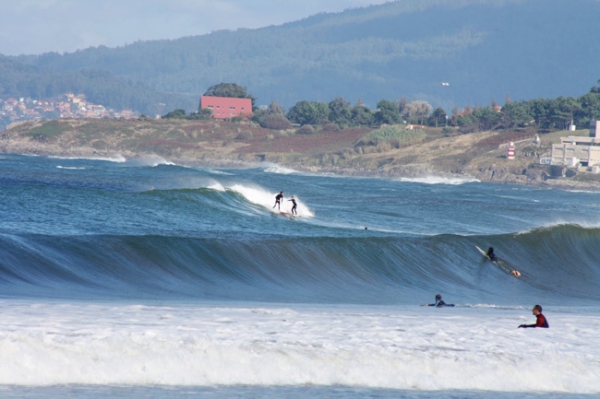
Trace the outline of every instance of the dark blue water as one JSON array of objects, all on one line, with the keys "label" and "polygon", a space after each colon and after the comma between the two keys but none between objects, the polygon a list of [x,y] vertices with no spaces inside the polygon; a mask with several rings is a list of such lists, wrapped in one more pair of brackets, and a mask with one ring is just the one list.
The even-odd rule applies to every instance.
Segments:
[{"label": "dark blue water", "polygon": [[[247,169],[220,170],[131,161],[121,163],[98,160],[55,159],[11,155],[0,158],[0,296],[8,298],[137,298],[325,303],[410,304],[416,294],[443,292],[461,302],[490,301],[509,304],[536,301],[560,304],[594,304],[600,299],[600,264],[597,253],[600,246],[600,194],[454,181],[430,184],[394,180],[305,175],[268,165]],[[291,194],[299,199],[300,218],[291,218],[273,211],[274,195],[281,190],[286,191],[282,210],[289,211]],[[500,265],[492,264],[477,252],[476,245],[485,249],[492,245],[501,259]],[[508,270],[520,270],[521,278],[510,276]]]}]

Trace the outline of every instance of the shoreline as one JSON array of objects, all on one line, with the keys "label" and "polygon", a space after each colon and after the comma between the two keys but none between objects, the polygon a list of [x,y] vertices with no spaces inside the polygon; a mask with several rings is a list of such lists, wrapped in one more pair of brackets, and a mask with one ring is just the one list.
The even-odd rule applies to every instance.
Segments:
[{"label": "shoreline", "polygon": [[215,159],[199,161],[195,159],[166,157],[153,153],[134,153],[130,151],[104,153],[93,150],[90,152],[81,148],[85,151],[54,152],[50,151],[41,151],[17,153],[0,151],[4,155],[11,155],[53,158],[71,160],[87,160],[112,162],[143,161],[160,165],[171,165],[187,167],[233,169],[248,169],[274,167],[291,170],[290,174],[294,173],[338,177],[396,179],[410,183],[435,184],[447,184],[451,185],[472,183],[493,184],[502,184],[533,187],[543,189],[556,189],[568,191],[583,191],[593,193],[600,193],[600,186],[592,182],[575,181],[568,178],[552,178],[544,180],[537,180],[527,179],[526,175],[505,174],[503,179],[482,179],[473,175],[462,173],[451,173],[436,171],[433,165],[405,165],[412,173],[401,173],[359,170],[351,168],[304,167],[296,164],[282,164],[269,161],[256,162],[228,159]]},{"label": "shoreline", "polygon": [[545,154],[564,132],[543,136],[544,146],[535,146],[526,139],[517,144],[517,160],[508,160],[502,145],[497,144],[510,139],[510,134],[505,132],[481,132],[462,135],[446,136],[434,131],[428,132],[428,139],[419,143],[402,147],[358,146],[356,141],[366,134],[364,130],[352,129],[306,135],[262,129],[250,123],[211,121],[194,122],[174,121],[65,120],[22,124],[4,132],[0,137],[0,153],[37,156],[115,160],[144,160],[156,163],[169,163],[197,167],[230,168],[253,168],[268,164],[304,173],[366,178],[469,180],[485,183],[523,185],[534,187],[600,192],[600,176],[562,177],[550,165],[540,165],[530,153]]}]

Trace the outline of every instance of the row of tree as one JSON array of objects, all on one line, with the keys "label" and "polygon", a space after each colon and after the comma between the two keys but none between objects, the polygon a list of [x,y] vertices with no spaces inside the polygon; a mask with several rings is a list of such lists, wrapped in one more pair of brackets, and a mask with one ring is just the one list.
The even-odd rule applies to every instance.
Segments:
[{"label": "row of tree", "polygon": [[448,126],[461,128],[465,131],[479,131],[499,129],[512,129],[521,127],[532,126],[542,129],[566,129],[571,123],[581,126],[588,126],[590,121],[600,119],[600,88],[592,88],[589,93],[579,97],[560,97],[553,99],[540,98],[526,101],[514,102],[507,98],[505,105],[501,107],[494,102],[488,107],[477,106],[472,108],[468,106],[460,110],[456,106],[449,116],[444,109],[439,107],[435,109],[425,101],[417,101],[407,102],[404,98],[397,101],[382,100],[378,103],[375,111],[360,103],[354,106],[342,98],[337,98],[330,102],[299,101],[286,114],[281,106],[273,102],[267,109],[255,111],[254,120],[266,128],[283,129],[292,124],[307,125],[319,125],[334,123],[341,127],[364,126],[380,126],[384,124],[410,123],[435,127]]},{"label": "row of tree", "polygon": [[468,107],[460,111],[455,108],[449,121],[450,126],[470,127],[474,130],[486,130],[502,128],[508,129],[527,126],[535,126],[541,129],[565,129],[572,123],[579,126],[588,126],[590,121],[600,119],[600,91],[594,91],[594,87],[590,92],[577,98],[571,97],[560,97],[553,99],[546,99],[542,98],[518,102],[507,101],[499,110],[495,107],[476,107],[472,109]]},{"label": "row of tree", "polygon": [[[466,107],[460,110],[455,106],[450,116],[441,108],[434,109],[427,101],[415,101],[409,102],[404,98],[397,101],[382,100],[377,103],[377,108],[373,110],[361,103],[353,105],[342,98],[336,98],[328,103],[312,101],[299,101],[286,112],[282,106],[273,101],[268,107],[254,109],[253,120],[265,128],[282,130],[289,128],[294,124],[316,126],[328,124],[335,124],[340,127],[368,126],[372,127],[390,124],[410,123],[435,127],[449,126],[462,128],[466,131],[478,131],[498,129],[511,129],[533,125],[543,129],[566,129],[571,122],[579,126],[589,124],[590,120],[600,119],[600,88],[594,86],[590,92],[578,98],[568,97],[559,97],[555,99],[535,99],[527,101],[513,102],[507,97],[505,105],[501,107],[494,101],[490,107]],[[245,87],[230,83],[222,83],[209,88],[205,95],[228,97],[251,98]],[[206,119],[213,117],[209,109],[199,109],[197,113],[185,116],[185,111],[180,109],[163,116],[167,118]]]}]

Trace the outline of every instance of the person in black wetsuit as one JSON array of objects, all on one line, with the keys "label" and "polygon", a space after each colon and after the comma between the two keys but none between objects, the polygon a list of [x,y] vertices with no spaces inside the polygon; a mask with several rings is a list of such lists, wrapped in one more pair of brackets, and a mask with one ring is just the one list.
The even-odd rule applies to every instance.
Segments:
[{"label": "person in black wetsuit", "polygon": [[294,200],[294,196],[291,196],[291,199],[287,201],[293,203],[291,210],[292,215],[297,215],[297,204],[295,198]]},{"label": "person in black wetsuit", "polygon": [[446,304],[442,299],[442,298],[441,294],[437,294],[435,297],[435,303],[433,304],[428,304],[424,306],[437,307],[441,307],[448,306],[452,307],[455,305],[453,304]]},{"label": "person in black wetsuit", "polygon": [[498,261],[498,259],[494,252],[494,248],[493,247],[489,247],[487,252],[486,254],[492,262],[494,262]]},{"label": "person in black wetsuit", "polygon": [[536,304],[533,308],[532,312],[536,317],[536,322],[537,323],[528,325],[524,324],[519,325],[518,329],[519,328],[533,328],[537,327],[544,328],[549,328],[549,325],[547,320],[543,314],[542,313],[542,308],[541,306]]},{"label": "person in black wetsuit", "polygon": [[283,195],[284,193],[282,190],[280,193],[276,195],[275,199],[275,203],[273,207],[274,209],[276,205],[277,206],[280,211],[281,200],[283,199]]}]

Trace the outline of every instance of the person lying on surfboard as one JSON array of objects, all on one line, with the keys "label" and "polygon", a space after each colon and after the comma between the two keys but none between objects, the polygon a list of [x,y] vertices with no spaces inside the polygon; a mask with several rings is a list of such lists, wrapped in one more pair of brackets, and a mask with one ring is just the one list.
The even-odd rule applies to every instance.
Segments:
[{"label": "person lying on surfboard", "polygon": [[489,247],[487,252],[486,255],[492,262],[497,262],[498,260],[498,259],[494,252],[494,248],[493,247]]},{"label": "person lying on surfboard", "polygon": [[518,329],[519,328],[533,328],[538,327],[545,328],[549,328],[549,325],[547,320],[543,314],[542,313],[542,309],[541,305],[536,304],[533,308],[532,312],[536,317],[536,322],[537,323],[528,325],[524,324],[519,325]]},{"label": "person lying on surfboard", "polygon": [[447,306],[452,307],[456,305],[452,304],[446,304],[442,299],[442,298],[441,294],[437,294],[435,297],[435,302],[434,304],[430,304],[424,305],[422,306],[438,307],[442,307]]},{"label": "person lying on surfboard", "polygon": [[284,193],[282,190],[280,193],[276,195],[275,199],[275,203],[273,207],[274,209],[276,205],[277,206],[280,211],[281,200],[283,199],[283,195]]},{"label": "person lying on surfboard", "polygon": [[297,204],[295,198],[294,200],[294,196],[291,196],[291,199],[287,201],[290,202],[292,202],[293,205],[291,210],[291,214],[293,215],[297,215]]}]

